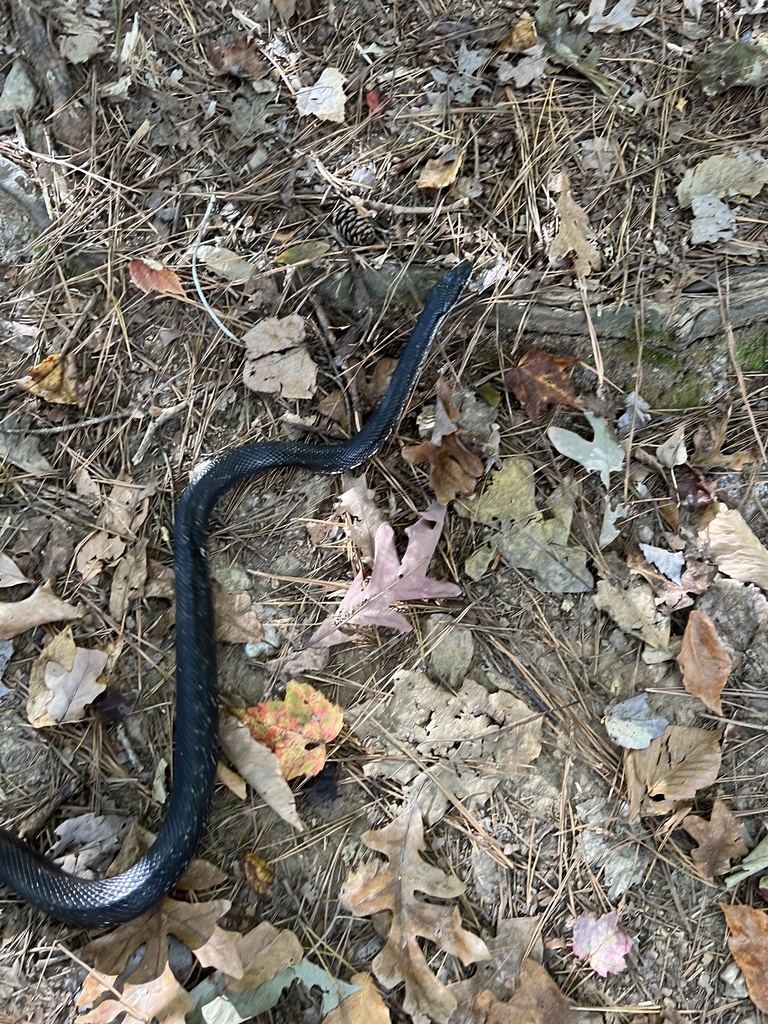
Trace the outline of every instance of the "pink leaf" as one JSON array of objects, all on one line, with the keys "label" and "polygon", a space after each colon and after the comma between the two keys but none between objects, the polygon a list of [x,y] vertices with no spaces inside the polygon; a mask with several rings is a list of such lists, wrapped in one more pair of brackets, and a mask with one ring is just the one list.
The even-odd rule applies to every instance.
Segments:
[{"label": "pink leaf", "polygon": [[616,910],[598,917],[592,914],[579,915],[574,921],[573,934],[573,952],[578,958],[588,960],[590,966],[599,976],[603,977],[624,971],[627,966],[625,958],[632,948],[632,942],[618,927]]},{"label": "pink leaf", "polygon": [[388,523],[380,523],[374,539],[374,561],[371,577],[364,581],[362,572],[356,577],[335,613],[323,622],[313,635],[309,643],[310,647],[328,647],[351,639],[338,627],[372,625],[392,628],[401,632],[408,632],[412,628],[405,617],[391,608],[394,603],[415,600],[430,600],[443,597],[457,597],[461,591],[456,584],[429,578],[426,574],[441,534],[446,510],[444,505],[434,501],[422,515],[420,521],[406,529],[408,544],[401,563],[394,542],[394,532]]}]

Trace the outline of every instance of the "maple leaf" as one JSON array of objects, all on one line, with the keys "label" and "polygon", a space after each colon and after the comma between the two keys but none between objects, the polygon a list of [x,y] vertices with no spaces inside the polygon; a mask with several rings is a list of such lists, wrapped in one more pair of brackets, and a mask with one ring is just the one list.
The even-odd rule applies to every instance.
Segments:
[{"label": "maple leaf", "polygon": [[532,349],[522,357],[517,366],[506,373],[504,379],[506,385],[513,393],[525,410],[532,423],[539,425],[545,406],[561,404],[581,409],[581,402],[576,394],[570,379],[565,372],[579,362],[578,357],[559,357],[538,349]]},{"label": "maple leaf", "polygon": [[82,408],[84,404],[83,390],[70,360],[65,356],[50,354],[39,364],[30,368],[25,377],[18,379],[15,383],[24,390],[52,404],[72,405]]},{"label": "maple leaf", "polygon": [[722,715],[721,693],[730,674],[732,666],[731,659],[718,636],[713,623],[706,613],[696,610],[690,612],[677,662],[683,677],[683,683],[686,691],[700,698],[705,705],[717,715]]},{"label": "maple leaf", "polygon": [[618,915],[615,910],[599,917],[590,913],[580,915],[574,919],[573,934],[573,952],[580,959],[586,959],[593,970],[601,977],[622,972],[627,968],[626,958],[632,947],[632,942],[621,930],[618,925]]},{"label": "maple leaf", "polygon": [[242,976],[243,967],[237,952],[237,945],[242,937],[241,933],[225,931],[215,923],[230,909],[231,903],[227,900],[214,900],[200,904],[187,903],[165,898],[159,905],[139,917],[88,943],[83,952],[85,958],[93,961],[98,971],[115,976],[122,974],[132,955],[143,945],[147,947],[138,966],[129,974],[132,984],[141,984],[160,978],[167,967],[169,935],[173,935],[187,945],[203,967],[217,967],[236,977]]},{"label": "maple leaf", "polygon": [[458,1005],[456,998],[431,972],[418,941],[419,936],[427,939],[449,954],[459,957],[464,965],[491,958],[483,940],[462,928],[458,906],[424,902],[416,893],[443,900],[455,898],[465,891],[464,884],[424,860],[421,855],[425,849],[421,813],[413,807],[382,829],[363,833],[362,840],[369,848],[384,854],[388,862],[372,861],[363,863],[346,881],[338,900],[345,909],[358,916],[368,916],[385,911],[391,912],[390,932],[384,947],[374,960],[372,967],[374,975],[388,989],[405,982],[404,1012],[411,1015],[426,1015],[439,1024],[445,1024]]},{"label": "maple leaf", "polygon": [[577,277],[581,280],[586,277],[594,270],[600,270],[601,260],[598,250],[593,243],[596,236],[591,226],[587,215],[583,208],[576,203],[572,196],[567,175],[563,172],[561,176],[561,193],[556,205],[560,221],[557,233],[549,247],[548,255],[551,266],[563,259],[571,257]]},{"label": "maple leaf", "polygon": [[403,559],[399,559],[394,541],[394,532],[388,523],[381,523],[374,539],[375,552],[373,569],[370,578],[365,581],[362,571],[356,576],[336,612],[321,624],[310,639],[308,646],[326,647],[349,641],[351,637],[340,631],[339,626],[354,626],[376,625],[395,629],[401,632],[409,632],[412,627],[405,617],[391,608],[393,603],[416,600],[431,600],[444,597],[457,597],[462,590],[455,584],[430,578],[426,573],[441,534],[446,507],[435,501],[421,515],[420,521],[406,529],[409,540]]},{"label": "maple leaf", "polygon": [[161,262],[147,258],[133,258],[129,264],[129,274],[134,284],[144,293],[156,292],[160,294],[180,298],[186,298],[185,291],[177,274],[164,266]]},{"label": "maple leaf", "polygon": [[324,766],[327,753],[325,743],[332,741],[340,732],[343,722],[343,711],[310,685],[292,680],[287,683],[285,699],[265,702],[245,710],[241,716],[254,738],[269,748],[277,756],[285,778],[290,779],[305,775],[310,777],[316,775]]},{"label": "maple leaf", "polygon": [[712,785],[717,777],[722,759],[721,743],[722,731],[670,725],[662,736],[653,740],[645,750],[633,750],[627,754],[625,761],[627,783],[630,799],[630,820],[636,819],[639,813],[662,814],[673,810],[685,801],[692,800],[698,791]]},{"label": "maple leaf", "polygon": [[758,1010],[768,1014],[768,975],[765,970],[768,959],[768,914],[747,906],[731,906],[720,904],[732,936],[728,940],[729,950],[743,973],[749,996]]},{"label": "maple leaf", "polygon": [[688,815],[681,821],[681,826],[695,841],[698,845],[692,852],[692,860],[703,877],[711,879],[716,875],[724,875],[729,871],[732,859],[740,858],[747,852],[747,848],[741,837],[741,825],[720,797],[714,801],[709,822],[700,816]]},{"label": "maple leaf", "polygon": [[161,975],[145,983],[125,982],[118,997],[114,994],[118,977],[92,970],[86,978],[75,1005],[79,1007],[86,1006],[93,1003],[107,992],[111,994],[91,1010],[77,1017],[77,1021],[83,1024],[109,1024],[119,1016],[133,1022],[155,1021],[159,1024],[185,1024],[186,1014],[196,1007],[186,991],[175,978],[170,966],[166,964]]}]

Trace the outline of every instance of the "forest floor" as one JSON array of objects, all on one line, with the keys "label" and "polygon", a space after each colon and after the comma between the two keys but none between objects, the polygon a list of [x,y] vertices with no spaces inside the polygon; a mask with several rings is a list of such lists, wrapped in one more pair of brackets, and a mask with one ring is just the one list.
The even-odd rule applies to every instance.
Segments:
[{"label": "forest floor", "polygon": [[215,511],[209,544],[218,634],[223,751],[212,816],[186,893],[134,924],[96,938],[51,921],[6,890],[0,896],[0,1023],[94,1021],[354,1021],[568,1024],[753,1023],[768,1013],[766,848],[768,758],[765,679],[768,660],[768,375],[767,11],[762,1],[528,5],[510,0],[401,4],[379,0],[114,3],[0,0],[0,473],[0,792],[3,824],[80,874],[126,866],[160,826],[172,778],[174,644],[173,531],[175,502],[196,465],[245,441],[343,439],[371,414],[429,288],[463,259],[473,266],[468,286],[441,327],[396,435],[356,479],[283,471],[246,482]]}]

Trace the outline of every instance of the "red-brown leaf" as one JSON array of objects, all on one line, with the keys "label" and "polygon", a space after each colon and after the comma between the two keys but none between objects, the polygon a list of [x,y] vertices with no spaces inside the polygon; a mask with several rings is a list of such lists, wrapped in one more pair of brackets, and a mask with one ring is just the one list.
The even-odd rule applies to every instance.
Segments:
[{"label": "red-brown leaf", "polygon": [[581,408],[581,403],[566,372],[579,361],[577,357],[558,357],[533,348],[520,361],[518,366],[505,374],[505,383],[524,408],[531,421],[538,425],[541,421],[541,416],[547,405],[562,404],[577,408]]}]

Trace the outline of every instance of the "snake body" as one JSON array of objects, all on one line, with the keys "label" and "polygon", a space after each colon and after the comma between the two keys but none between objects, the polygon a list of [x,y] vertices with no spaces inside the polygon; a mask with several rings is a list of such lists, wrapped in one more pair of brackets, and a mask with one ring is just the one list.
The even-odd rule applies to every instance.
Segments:
[{"label": "snake body", "polygon": [[64,872],[9,830],[0,828],[0,881],[47,914],[70,925],[85,928],[106,928],[134,919],[157,904],[173,888],[194,855],[203,834],[210,810],[217,760],[216,646],[207,553],[208,523],[215,504],[226,493],[250,476],[280,467],[295,467],[319,474],[335,474],[355,468],[377,453],[395,428],[409,398],[440,322],[455,304],[471,272],[468,262],[457,265],[430,291],[379,406],[365,426],[347,441],[324,446],[290,442],[247,443],[205,464],[183,492],[176,508],[174,552],[176,581],[176,716],[174,730],[174,783],[165,820],[153,845],[132,868],[114,877],[101,880],[84,879]]}]

